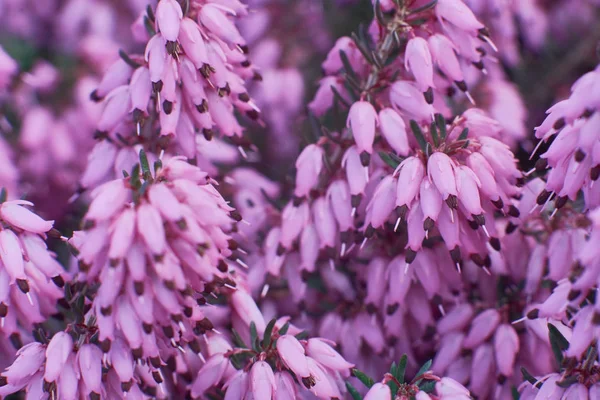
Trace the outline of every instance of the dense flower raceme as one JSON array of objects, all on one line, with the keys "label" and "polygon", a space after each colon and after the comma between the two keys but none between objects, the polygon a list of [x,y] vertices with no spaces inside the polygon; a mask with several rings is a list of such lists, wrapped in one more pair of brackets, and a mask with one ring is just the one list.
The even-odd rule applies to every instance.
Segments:
[{"label": "dense flower raceme", "polygon": [[[0,394],[4,396],[25,389],[27,399],[66,399],[74,400],[82,398],[100,399],[107,398],[115,399],[122,398],[126,387],[128,399],[146,399],[137,382],[132,379],[134,371],[143,367],[135,366],[127,352],[125,343],[117,342],[116,351],[111,352],[109,356],[112,367],[105,375],[103,371],[103,355],[99,347],[86,341],[86,336],[75,337],[80,341],[74,339],[72,333],[59,332],[47,343],[31,342],[18,351],[16,361],[0,375]],[[123,378],[128,376],[129,380]]]},{"label": "dense flower raceme", "polygon": [[[442,100],[443,96],[455,87],[466,94],[471,99],[465,79],[465,70],[471,66],[485,71],[484,61],[487,46],[492,43],[484,26],[461,0],[444,0],[435,2],[405,2],[388,17],[384,7],[377,13],[381,17],[374,20],[368,33],[378,46],[378,60],[374,60],[370,54],[368,41],[343,37],[338,40],[323,64],[323,70],[328,76],[323,78],[315,98],[308,107],[317,115],[322,115],[331,107],[335,98],[333,90],[347,98],[347,87],[337,75],[342,68],[350,76],[351,87],[361,83],[356,80],[365,78],[364,93],[381,85],[380,78],[385,86],[390,84],[385,81],[387,75],[384,69],[370,67],[382,60],[395,67],[394,71],[397,82],[393,85],[391,102],[411,118],[421,121],[429,120],[434,106],[450,116],[450,112]],[[407,41],[406,48],[401,57],[388,59],[400,38]],[[395,8],[394,2],[389,1],[389,7]]]},{"label": "dense flower raceme", "polygon": [[[234,347],[224,348],[222,353],[214,353],[199,371],[191,390],[192,397],[197,397],[216,385],[222,386],[226,399],[292,399],[309,398],[328,399],[335,398],[342,399],[345,392],[343,379],[349,377],[353,364],[349,363],[332,347],[333,343],[321,338],[300,338],[304,335],[300,330],[281,319],[277,321],[273,320],[265,327],[264,320],[260,315],[257,324],[251,323],[250,347],[248,347],[238,338]],[[307,397],[310,392],[315,396]],[[229,368],[234,373],[227,373]]]},{"label": "dense flower raceme", "polygon": [[6,337],[11,336],[16,346],[22,345],[20,332],[25,332],[27,337],[35,325],[42,323],[52,314],[56,313],[56,302],[64,296],[61,288],[69,278],[60,263],[55,259],[55,255],[47,248],[45,241],[47,233],[56,236],[57,232],[53,228],[53,221],[45,221],[28,208],[32,203],[22,200],[6,201],[6,192],[3,191],[4,202],[0,206],[0,219],[2,226],[0,233],[0,258],[2,265],[0,272],[0,333]]},{"label": "dense flower raceme", "polygon": [[594,185],[600,174],[600,143],[598,139],[597,127],[600,120],[600,66],[595,70],[585,74],[572,86],[569,98],[558,102],[547,111],[548,115],[542,124],[536,128],[536,136],[540,141],[538,146],[554,137],[547,151],[542,154],[539,162],[542,167],[547,165],[552,169],[548,172],[546,189],[540,199],[541,203],[545,202],[548,196],[555,198],[557,205],[564,204],[567,199],[575,200],[582,189],[587,208],[592,208],[600,204],[599,185]]},{"label": "dense flower raceme", "polygon": [[98,322],[99,338],[106,352],[117,335],[123,336],[134,353],[152,358],[157,356],[156,341],[163,339],[176,347],[189,342],[194,336],[212,330],[212,325],[199,305],[206,303],[205,297],[220,286],[235,287],[236,283],[229,273],[228,258],[235,259],[236,243],[229,236],[239,215],[224,200],[209,181],[207,174],[180,158],[170,158],[162,168],[157,162],[155,172],[149,170],[148,161],[142,151],[141,160],[142,170],[137,166],[129,177],[108,182],[93,191],[90,207],[84,219],[84,230],[76,233],[71,242],[78,251],[80,279],[91,285],[100,282],[91,309]]},{"label": "dense flower raceme", "polygon": [[[147,150],[158,153],[162,150],[170,149],[191,159],[199,158],[200,165],[206,163],[205,159],[212,160],[213,152],[228,154],[226,145],[203,146],[204,142],[212,140],[215,127],[221,135],[242,141],[243,129],[235,117],[234,109],[255,120],[259,118],[259,110],[250,98],[244,85],[246,78],[259,77],[246,57],[247,45],[234,24],[232,16],[246,14],[246,7],[237,1],[229,2],[229,8],[213,1],[190,1],[185,13],[176,0],[161,0],[155,10],[149,7],[145,18],[147,27],[151,34],[144,55],[124,55],[111,66],[92,95],[94,99],[103,101],[104,108],[97,126],[97,137],[103,139],[93,151],[88,170],[81,181],[84,187],[93,187],[106,178],[113,165],[131,157],[131,144],[144,144]],[[197,138],[197,132],[202,132],[204,139]]]}]

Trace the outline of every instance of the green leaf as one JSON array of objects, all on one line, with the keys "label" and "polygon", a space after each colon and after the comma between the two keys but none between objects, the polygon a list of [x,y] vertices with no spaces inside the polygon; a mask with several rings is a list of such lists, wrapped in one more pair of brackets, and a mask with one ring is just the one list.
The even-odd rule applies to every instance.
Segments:
[{"label": "green leaf", "polygon": [[436,381],[433,381],[429,380],[424,382],[419,386],[419,387],[421,391],[428,393],[432,393],[435,388]]},{"label": "green leaf", "polygon": [[439,114],[435,114],[435,119],[437,127],[440,133],[441,140],[445,140],[447,135],[446,123],[445,119],[442,114],[438,113]]},{"label": "green leaf", "polygon": [[523,378],[536,387],[539,388],[542,386],[542,382],[538,382],[538,381],[533,375],[529,373],[525,367],[521,367],[521,372],[523,376]]},{"label": "green leaf", "polygon": [[158,172],[162,167],[162,161],[159,159],[155,161],[153,166],[154,168],[155,174],[155,176]]},{"label": "green leaf", "polygon": [[[370,49],[367,43],[366,39],[361,39],[356,33],[352,33],[351,36],[357,47],[363,56],[369,64],[373,63],[372,57],[370,53]],[[359,32],[360,34],[360,29]]]},{"label": "green leaf", "polygon": [[139,67],[141,65],[131,59],[127,53],[121,49],[119,49],[119,56],[131,67],[135,69]]},{"label": "green leaf", "polygon": [[512,397],[513,400],[518,400],[520,399],[520,395],[517,388],[513,386],[511,389],[511,393]]},{"label": "green leaf", "polygon": [[549,338],[552,350],[556,360],[559,366],[561,366],[563,362],[564,358],[563,351],[569,347],[569,343],[560,332],[553,324],[548,323],[549,334]]},{"label": "green leaf", "polygon": [[151,177],[151,173],[148,159],[146,154],[144,150],[142,148],[139,153],[140,164],[143,175],[146,180],[150,177]]},{"label": "green leaf", "polygon": [[309,144],[316,143],[319,139],[321,136],[322,132],[321,127],[321,123],[317,117],[315,116],[313,112],[309,110],[308,113],[308,121],[310,125],[310,133],[309,138],[306,139],[309,140]]},{"label": "green leaf", "polygon": [[399,383],[404,383],[405,377],[405,373],[407,365],[408,358],[406,354],[404,354],[400,359],[398,366],[396,370],[396,374],[392,375],[397,379]]},{"label": "green leaf", "polygon": [[412,15],[427,11],[428,10],[432,9],[436,6],[437,2],[437,0],[434,0],[422,6],[410,11],[409,15]]},{"label": "green leaf", "polygon": [[427,142],[420,127],[416,121],[411,119],[410,124],[411,130],[413,131],[413,135],[414,135],[420,147],[423,152],[427,152],[426,151]]},{"label": "green leaf", "polygon": [[308,331],[303,331],[295,335],[295,338],[299,340],[303,340],[309,337],[309,335]]},{"label": "green leaf", "polygon": [[381,26],[386,26],[387,22],[384,14],[379,0],[376,0],[374,7],[374,13],[376,18],[378,22]]},{"label": "green leaf", "polygon": [[136,190],[140,188],[141,187],[140,174],[140,166],[138,162],[132,169],[132,172],[130,178],[129,177],[131,187],[135,189]]},{"label": "green leaf", "polygon": [[[424,363],[415,376],[415,378],[419,377],[429,370],[430,369],[432,364],[432,360],[428,360],[425,364]],[[415,382],[413,383],[417,385],[421,382],[423,378],[420,378]]]},{"label": "green leaf", "polygon": [[352,370],[352,375],[354,376],[362,382],[367,388],[371,388],[374,384],[374,380],[361,371],[355,368],[353,369]]},{"label": "green leaf", "polygon": [[548,323],[549,334],[550,338],[551,341],[556,340],[561,350],[567,350],[569,346],[569,342],[568,341],[562,334],[554,324]]},{"label": "green leaf", "polygon": [[332,86],[330,87],[334,94],[334,96],[337,100],[348,108],[350,108],[351,104],[349,104],[347,100],[343,98],[343,97],[339,92],[334,86]]},{"label": "green leaf", "polygon": [[243,340],[239,334],[235,329],[232,329],[232,339],[234,343],[237,347],[245,348],[249,348],[248,347]]},{"label": "green leaf", "polygon": [[261,350],[259,342],[257,330],[256,326],[254,322],[251,322],[250,327],[250,333],[251,343],[252,349],[258,352],[261,352]]},{"label": "green leaf", "polygon": [[575,383],[577,383],[579,378],[579,376],[577,375],[572,375],[556,383],[556,385],[563,388],[567,388]]},{"label": "green leaf", "polygon": [[6,188],[3,187],[0,192],[0,203],[2,203],[6,202],[7,198],[7,192]]},{"label": "green leaf", "polygon": [[146,29],[146,30],[150,37],[152,37],[157,34],[156,33],[153,24],[147,16],[145,16],[144,19],[144,26]]},{"label": "green leaf", "polygon": [[340,50],[339,52],[340,56],[344,69],[345,72],[356,82],[360,82],[360,79],[354,70],[349,60],[345,51],[344,50]]},{"label": "green leaf", "polygon": [[268,348],[271,344],[271,342],[272,332],[276,322],[276,319],[272,319],[268,324],[266,327],[262,343],[262,347],[264,348]]},{"label": "green leaf", "polygon": [[346,382],[346,386],[348,390],[348,391],[352,397],[353,400],[362,400],[362,397],[356,388],[355,388],[348,382]]},{"label": "green leaf", "polygon": [[146,10],[147,16],[149,19],[150,20],[154,22],[155,21],[155,17],[154,12],[151,6],[151,5],[148,4]]},{"label": "green leaf", "polygon": [[288,322],[286,322],[279,331],[279,335],[285,335],[287,332],[290,326],[290,323]]},{"label": "green leaf", "polygon": [[434,142],[435,147],[438,147],[439,145],[439,139],[438,134],[437,127],[435,122],[432,122],[430,128],[430,130],[433,142]]},{"label": "green leaf", "polygon": [[458,141],[465,140],[467,139],[468,133],[468,128],[464,128],[460,135],[459,134]]},{"label": "green leaf", "polygon": [[403,160],[403,159],[399,157],[395,154],[390,152],[391,153],[380,151],[378,154],[383,161],[393,169],[395,170],[398,166]]}]

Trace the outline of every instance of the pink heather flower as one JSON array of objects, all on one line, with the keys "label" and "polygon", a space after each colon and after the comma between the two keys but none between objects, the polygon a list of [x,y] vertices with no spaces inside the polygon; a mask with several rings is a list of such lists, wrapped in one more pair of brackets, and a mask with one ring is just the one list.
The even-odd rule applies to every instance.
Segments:
[{"label": "pink heather flower", "polygon": [[336,42],[328,54],[326,59],[322,65],[323,70],[328,74],[334,74],[343,68],[340,53],[341,51],[345,52],[350,62],[353,67],[358,67],[363,59],[362,55],[350,37],[341,37]]},{"label": "pink heather flower", "polygon": [[369,390],[363,400],[391,400],[392,396],[390,388],[387,384],[378,382],[373,385]]},{"label": "pink heather flower", "polygon": [[464,348],[475,348],[488,339],[490,335],[494,332],[500,321],[500,316],[497,310],[493,309],[488,309],[476,316],[471,323],[471,328],[463,343]]},{"label": "pink heather flower", "polygon": [[277,351],[284,364],[297,376],[301,378],[309,377],[310,373],[305,355],[305,349],[295,337],[290,335],[282,335],[277,341]]},{"label": "pink heather flower", "polygon": [[401,156],[408,156],[410,149],[405,122],[396,111],[390,108],[384,108],[378,114],[380,126],[380,130],[383,136],[392,149]]},{"label": "pink heather flower", "polygon": [[342,96],[345,92],[344,86],[340,83],[338,78],[334,76],[328,76],[321,79],[320,83],[314,98],[308,105],[308,108],[317,116],[322,116],[333,105],[334,99],[334,93],[332,88],[335,88]]},{"label": "pink heather flower", "polygon": [[246,43],[231,20],[227,16],[227,12],[235,16],[236,12],[226,7],[219,7],[218,5],[209,3],[202,7],[199,15],[200,21],[205,27],[223,40],[233,44],[242,45]]},{"label": "pink heather flower", "polygon": [[441,399],[446,399],[467,400],[471,398],[469,391],[463,386],[454,380],[447,377],[443,377],[436,385],[436,391]]},{"label": "pink heather flower", "polygon": [[157,25],[163,36],[167,41],[174,42],[178,39],[180,25],[183,14],[180,4],[175,0],[163,0],[158,3],[155,14]]},{"label": "pink heather flower", "polygon": [[432,105],[427,103],[421,92],[412,82],[406,81],[397,81],[390,86],[390,102],[409,118],[416,119],[420,121],[431,121],[434,111]]},{"label": "pink heather flower", "polygon": [[441,34],[434,34],[428,38],[429,49],[432,57],[438,67],[451,79],[455,82],[458,83],[464,82],[464,76],[459,61],[455,52],[455,46],[447,37]]},{"label": "pink heather flower", "polygon": [[48,382],[52,382],[56,380],[61,373],[61,372],[73,350],[73,341],[70,335],[65,332],[58,332],[50,341],[46,349],[46,358],[49,362],[45,370],[44,379]]},{"label": "pink heather flower", "polygon": [[405,52],[405,68],[411,71],[414,76],[418,86],[421,91],[424,92],[434,87],[433,76],[433,65],[432,56],[429,50],[427,40],[420,37],[414,37],[408,41]]},{"label": "pink heather flower", "polygon": [[197,397],[203,394],[208,389],[218,383],[221,379],[227,365],[227,360],[221,353],[217,353],[209,358],[199,371],[192,386],[191,391],[192,396]]},{"label": "pink heather flower", "polygon": [[351,146],[346,152],[342,160],[342,164],[345,169],[348,182],[350,189],[350,194],[353,196],[358,196],[364,193],[368,180],[368,170],[363,166],[357,146]]},{"label": "pink heather flower", "polygon": [[358,101],[351,106],[348,115],[347,126],[351,129],[357,148],[358,153],[362,156],[363,152],[370,154],[373,152],[373,143],[375,136],[376,127],[379,123],[376,111],[372,105],[368,102],[362,101]]},{"label": "pink heather flower", "polygon": [[277,389],[275,383],[275,377],[271,368],[265,361],[258,361],[251,368],[249,376],[249,381],[250,391],[255,399],[263,399],[267,400],[272,399]]},{"label": "pink heather flower", "polygon": [[494,338],[494,346],[498,371],[502,374],[507,377],[511,376],[514,368],[515,358],[519,350],[519,339],[513,327],[508,324],[503,324],[498,326]]},{"label": "pink heather flower", "polygon": [[306,349],[307,355],[313,358],[317,362],[321,364],[322,366],[334,371],[338,371],[345,377],[349,371],[355,365],[348,362],[323,339],[319,338],[312,338],[307,341]]},{"label": "pink heather flower", "polygon": [[301,152],[296,161],[296,167],[297,171],[296,180],[296,185],[294,191],[295,196],[300,197],[306,197],[317,184],[323,165],[323,151],[320,146],[314,144],[310,144]]},{"label": "pink heather flower", "polygon": [[447,21],[459,28],[466,31],[475,31],[484,28],[483,24],[480,23],[468,6],[464,4],[461,0],[442,0],[437,3],[435,8],[436,14],[441,21]]}]

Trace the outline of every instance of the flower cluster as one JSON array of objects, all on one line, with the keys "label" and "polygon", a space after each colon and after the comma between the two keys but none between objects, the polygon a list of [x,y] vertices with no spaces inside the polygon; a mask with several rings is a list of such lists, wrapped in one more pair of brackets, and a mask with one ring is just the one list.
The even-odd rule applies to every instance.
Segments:
[{"label": "flower cluster", "polygon": [[[93,151],[87,173],[82,182],[85,188],[94,187],[103,181],[115,177],[110,172],[110,165],[121,164],[132,157],[131,145],[142,144],[150,151],[158,153],[172,147],[177,153],[210,165],[215,153],[228,153],[224,146],[203,144],[212,140],[216,128],[221,135],[241,141],[243,129],[234,116],[234,111],[242,112],[255,121],[259,116],[259,110],[250,98],[244,85],[246,79],[260,77],[252,67],[246,55],[248,48],[231,17],[247,13],[245,5],[232,1],[229,7],[210,1],[189,1],[184,12],[181,4],[174,0],[161,0],[155,10],[149,7],[143,19],[148,37],[144,55],[127,55],[121,52],[121,58],[111,66],[92,95],[93,100],[103,101],[103,109],[97,125],[97,137],[103,139]],[[197,136],[197,132],[202,132],[202,138]]]},{"label": "flower cluster", "polygon": [[[172,158],[163,165],[158,160],[152,172],[145,154],[141,150],[140,161],[128,177],[111,181],[100,186],[91,193],[92,201],[83,223],[84,231],[76,232],[70,243],[76,248],[79,262],[80,279],[91,285],[99,283],[92,307],[99,328],[99,339],[107,352],[116,335],[122,335],[138,356],[157,357],[156,337],[163,338],[177,347],[212,329],[212,325],[203,312],[200,306],[206,303],[205,297],[218,287],[235,287],[236,283],[229,275],[230,268],[226,258],[233,256],[237,244],[229,235],[239,215],[225,201],[210,183],[206,173],[177,157]],[[155,339],[146,340],[149,334]]]},{"label": "flower cluster", "polygon": [[600,157],[597,153],[600,149],[596,127],[600,117],[598,113],[600,102],[598,97],[600,81],[600,68],[583,75],[572,87],[570,97],[557,103],[547,111],[548,115],[542,124],[535,129],[536,138],[541,139],[538,146],[554,137],[554,139],[548,148],[541,156],[540,163],[551,168],[548,173],[546,189],[543,194],[544,198],[555,197],[557,204],[563,203],[568,199],[575,201],[582,189],[587,208],[592,208],[600,204],[600,197],[597,184],[594,188],[594,183],[600,175]]},{"label": "flower cluster", "polygon": [[[0,161],[0,269],[0,396],[51,399],[370,400],[425,400],[595,398],[599,392],[598,343],[600,339],[598,297],[600,213],[596,181],[600,175],[597,136],[600,68],[569,82],[578,71],[588,70],[597,30],[590,24],[594,1],[564,2],[473,0],[286,1],[256,0],[171,0],[108,2],[89,0],[49,1],[35,6],[28,0],[0,1]],[[584,33],[574,49],[563,49],[565,28]],[[541,125],[537,115],[571,86],[570,95],[550,108]],[[577,30],[564,23],[576,14],[582,16]],[[313,85],[320,66],[323,77]]]}]

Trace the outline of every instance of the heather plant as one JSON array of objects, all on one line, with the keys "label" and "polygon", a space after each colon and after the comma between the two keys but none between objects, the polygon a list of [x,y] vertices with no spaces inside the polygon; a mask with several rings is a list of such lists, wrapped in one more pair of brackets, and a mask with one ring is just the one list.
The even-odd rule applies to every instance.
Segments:
[{"label": "heather plant", "polygon": [[[598,69],[590,70],[593,48],[600,40],[597,2],[436,0],[312,1],[170,0],[121,2],[86,0],[50,1],[38,6],[24,0],[0,1],[0,282],[0,398],[53,399],[364,400],[599,399],[598,238],[600,234],[598,128],[600,81]],[[568,47],[574,19],[583,38],[579,47]],[[545,65],[534,58],[559,53],[564,60]]]}]

